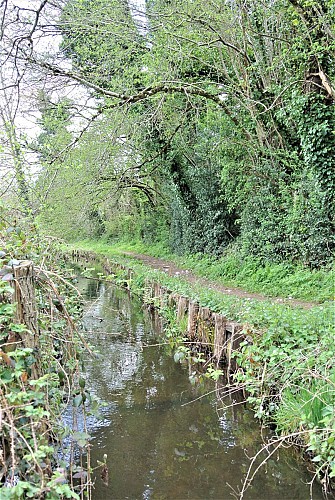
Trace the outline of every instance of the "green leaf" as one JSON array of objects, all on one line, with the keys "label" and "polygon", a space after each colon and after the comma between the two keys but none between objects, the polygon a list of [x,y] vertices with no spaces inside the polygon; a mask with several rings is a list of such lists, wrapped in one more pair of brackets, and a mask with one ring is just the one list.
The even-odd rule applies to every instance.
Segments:
[{"label": "green leaf", "polygon": [[9,382],[11,381],[13,377],[13,373],[10,369],[6,368],[0,372],[0,378],[4,383]]},{"label": "green leaf", "polygon": [[74,407],[78,407],[82,404],[83,400],[83,398],[81,394],[80,394],[75,397],[74,397],[73,401],[73,405]]},{"label": "green leaf", "polygon": [[85,432],[84,432],[76,431],[78,432],[74,432],[72,436],[79,446],[83,447],[87,445],[89,440],[91,436]]},{"label": "green leaf", "polygon": [[83,390],[85,387],[86,383],[85,379],[84,379],[80,377],[79,380],[79,385]]}]

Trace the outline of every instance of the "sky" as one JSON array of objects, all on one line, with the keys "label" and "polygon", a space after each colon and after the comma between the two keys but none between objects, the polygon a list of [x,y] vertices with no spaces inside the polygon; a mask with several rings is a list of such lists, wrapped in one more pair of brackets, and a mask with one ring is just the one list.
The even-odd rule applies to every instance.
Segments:
[{"label": "sky", "polygon": [[148,20],[146,16],[146,7],[145,0],[129,0],[128,2],[133,18],[135,21],[137,25],[138,29],[141,34],[145,36],[148,32]]}]

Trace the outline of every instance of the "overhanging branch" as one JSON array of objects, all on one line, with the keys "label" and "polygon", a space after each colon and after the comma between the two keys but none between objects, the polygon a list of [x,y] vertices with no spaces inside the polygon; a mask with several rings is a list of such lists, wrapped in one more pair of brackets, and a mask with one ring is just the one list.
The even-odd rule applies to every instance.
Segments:
[{"label": "overhanging branch", "polygon": [[161,93],[170,94],[177,93],[181,93],[185,95],[191,95],[198,96],[216,103],[224,112],[229,118],[241,131],[248,140],[252,139],[250,133],[243,126],[222,99],[219,94],[212,93],[194,84],[185,84],[174,82],[161,82],[153,86],[149,86],[137,93],[129,95],[108,90],[95,84],[79,74],[72,71],[67,71],[44,61],[40,61],[34,58],[30,58],[30,62],[49,71],[56,76],[59,76],[73,80],[93,90],[103,97],[115,99],[115,102],[103,105],[101,109],[109,109],[133,104],[149,98]]}]

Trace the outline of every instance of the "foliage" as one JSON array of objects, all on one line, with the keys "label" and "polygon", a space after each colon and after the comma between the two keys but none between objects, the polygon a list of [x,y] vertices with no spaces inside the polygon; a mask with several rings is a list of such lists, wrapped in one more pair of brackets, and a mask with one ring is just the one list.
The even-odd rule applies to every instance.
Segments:
[{"label": "foliage", "polygon": [[[74,321],[81,316],[82,304],[71,282],[65,280],[55,261],[58,253],[54,242],[41,238],[35,227],[27,225],[24,220],[12,221],[9,213],[6,218],[2,217],[0,221],[1,270],[0,291],[1,300],[0,315],[0,391],[2,417],[1,498],[15,499],[24,498],[76,498],[80,497],[73,489],[71,470],[61,458],[64,438],[72,434],[62,421],[62,414],[73,397],[73,404],[76,408],[76,394],[83,394],[78,378],[80,357],[83,346],[76,332]],[[36,348],[25,347],[25,339],[33,335],[24,324],[19,323],[16,314],[16,304],[12,302],[13,288],[11,266],[25,259],[33,261],[36,273],[35,282],[36,307],[38,315],[38,336]],[[76,446],[74,435],[72,447],[73,453]],[[87,405],[93,402],[88,394]]]},{"label": "foliage", "polygon": [[133,68],[137,61],[141,59],[141,54],[146,50],[144,41],[138,31],[127,2],[115,0],[69,0],[62,13],[60,26],[63,37],[62,48],[65,54],[72,58],[75,69],[79,70],[85,78],[105,88],[110,88],[112,78],[115,91],[115,83],[120,86],[122,92],[128,92],[136,82]]},{"label": "foliage", "polygon": [[[100,103],[99,117],[57,169],[46,167],[40,178],[42,187],[51,178],[48,200],[41,211],[40,219],[45,228],[72,239],[105,234],[109,240],[160,242],[168,245],[177,254],[198,252],[221,256],[233,242],[243,258],[253,254],[264,262],[299,262],[318,269],[331,261],[334,244],[333,220],[334,164],[334,91],[332,87],[334,34],[331,2],[324,2],[317,10],[313,2],[270,2],[228,3],[218,7],[215,2],[188,1],[148,2],[146,17],[138,20],[126,2],[99,0],[92,2],[72,0],[65,6],[59,25],[63,36],[62,49],[84,81],[92,84],[92,93]],[[122,110],[115,99],[116,91],[135,96],[147,90],[151,99],[137,98]],[[64,106],[59,102],[49,117],[64,121]],[[45,116],[42,120],[43,129],[49,126]],[[59,141],[65,132],[58,128]],[[39,140],[44,142],[45,130]]]},{"label": "foliage", "polygon": [[296,316],[294,326],[289,324],[267,329],[262,336],[255,337],[252,344],[246,342],[241,353],[236,357],[245,371],[237,376],[238,382],[245,384],[250,395],[247,400],[255,407],[255,415],[259,418],[276,424],[278,432],[285,435],[297,433],[300,442],[311,454],[319,472],[328,478],[335,476],[335,459],[334,440],[335,436],[334,419],[335,389],[335,372],[331,361],[335,354],[333,344],[330,339],[334,337],[335,332],[333,323],[322,325],[310,322],[308,329]]},{"label": "foliage", "polygon": [[252,292],[260,292],[267,296],[276,296],[286,298],[293,298],[321,302],[334,299],[334,273],[333,269],[311,270],[301,265],[296,265],[289,263],[267,263],[256,257],[242,257],[232,250],[232,251],[217,259],[202,255],[186,256],[179,260],[183,267],[194,270],[202,276],[214,279],[228,286],[237,286]]},{"label": "foliage", "polygon": [[[47,23],[42,12],[47,2],[41,2],[40,10],[6,9],[3,19],[6,46],[5,57],[17,72],[17,90],[26,74],[39,68],[49,75],[79,83],[87,90],[89,104],[81,114],[82,105],[41,92],[36,97],[41,133],[35,145],[42,165],[34,181],[29,182],[15,122],[16,104],[8,107],[9,120],[2,118],[13,158],[18,194],[18,213],[23,209],[31,223],[37,221],[45,231],[69,240],[104,237],[108,241],[141,242],[185,256],[184,263],[200,273],[268,294],[323,300],[330,298],[332,274],[328,273],[335,249],[334,216],[335,169],[334,164],[335,128],[334,97],[334,0],[279,0],[222,2],[195,0],[153,0],[146,3],[146,16],[140,20],[125,0],[71,0],[64,3],[58,22]],[[161,280],[231,318],[265,329],[264,344],[255,341],[252,345],[262,367],[275,366],[283,355],[286,368],[277,371],[295,383],[285,388],[275,403],[277,411],[288,412],[289,407],[296,418],[291,396],[296,394],[307,404],[307,396],[289,367],[303,366],[302,377],[308,391],[324,388],[300,354],[307,344],[323,367],[329,362],[312,350],[329,338],[331,306],[303,311],[272,303],[237,300],[195,287],[190,292],[188,283],[161,275]],[[36,53],[36,44],[31,44],[35,30],[46,28],[61,35],[61,60]],[[29,240],[20,228],[12,224],[7,251],[25,255],[35,248],[35,231]],[[332,425],[328,401],[313,398],[308,425]],[[310,446],[316,446],[322,463],[330,447],[322,448],[320,433],[312,428]],[[16,362],[29,371],[32,352]],[[272,384],[281,382],[265,378],[267,399],[272,397]],[[62,317],[55,328],[58,334],[66,326]],[[10,307],[4,320],[6,328],[11,321]],[[258,385],[253,396],[260,410]],[[77,120],[71,120],[71,111],[77,109]],[[264,372],[255,372],[257,383]],[[136,264],[139,274],[148,272]],[[292,359],[284,349],[292,349]],[[14,27],[11,37],[8,26]]]}]

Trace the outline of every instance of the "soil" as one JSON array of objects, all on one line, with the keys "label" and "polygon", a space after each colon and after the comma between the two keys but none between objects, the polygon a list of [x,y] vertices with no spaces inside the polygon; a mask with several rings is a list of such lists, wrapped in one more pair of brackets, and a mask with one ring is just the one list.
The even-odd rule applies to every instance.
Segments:
[{"label": "soil", "polygon": [[197,276],[189,270],[178,267],[172,262],[142,254],[138,254],[131,252],[123,252],[124,256],[129,256],[141,261],[145,264],[157,270],[162,271],[171,276],[176,276],[181,277],[193,284],[199,284],[209,289],[215,290],[226,295],[229,295],[244,299],[254,299],[264,301],[270,301],[273,303],[277,303],[289,305],[295,307],[300,307],[309,309],[318,305],[318,302],[313,302],[303,301],[291,298],[271,297],[258,293],[251,293],[241,288],[226,286],[217,282],[201,277]]}]

